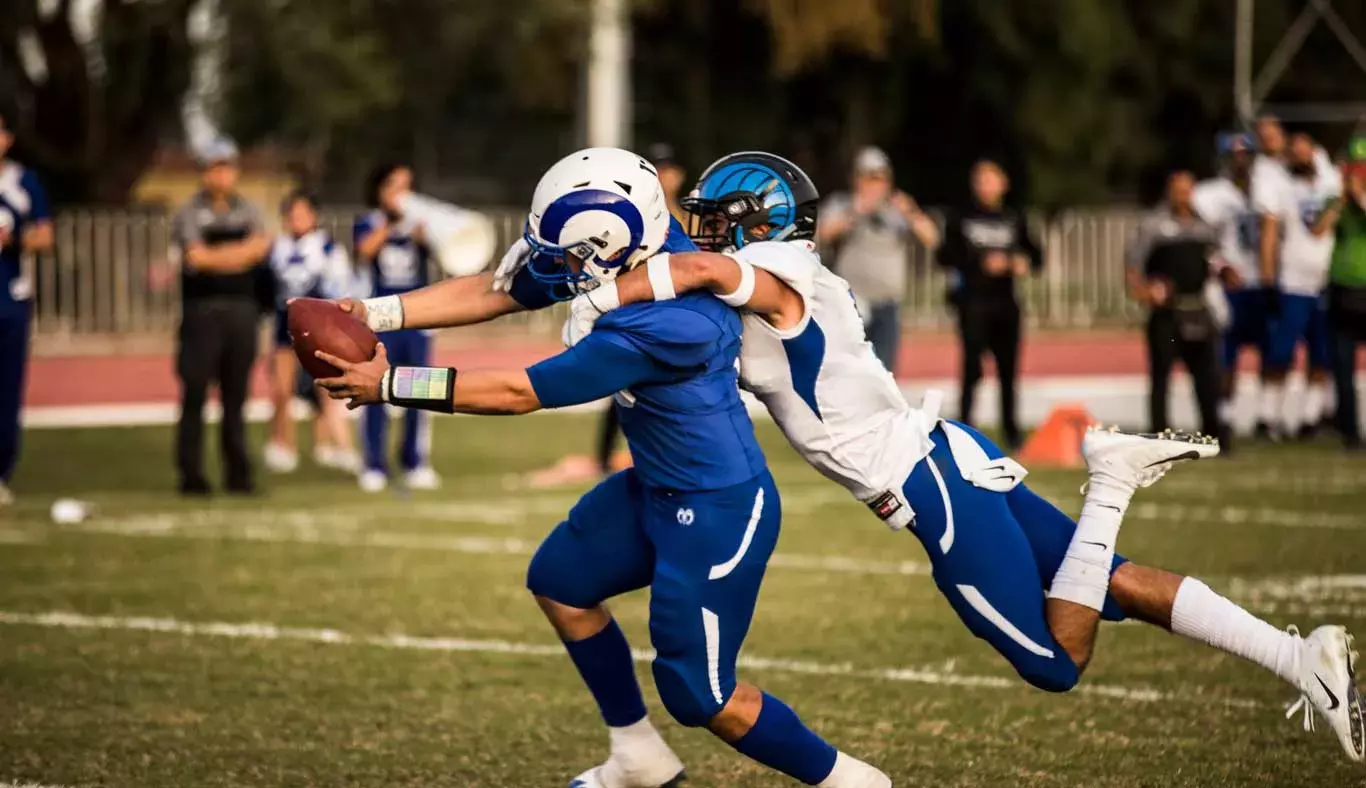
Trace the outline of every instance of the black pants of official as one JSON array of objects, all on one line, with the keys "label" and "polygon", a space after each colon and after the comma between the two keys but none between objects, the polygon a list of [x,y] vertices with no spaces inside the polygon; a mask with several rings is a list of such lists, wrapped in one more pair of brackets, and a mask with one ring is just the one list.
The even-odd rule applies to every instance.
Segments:
[{"label": "black pants of official", "polygon": [[1218,354],[1219,338],[1211,323],[1203,338],[1193,339],[1183,337],[1176,314],[1168,310],[1154,312],[1150,317],[1147,330],[1150,376],[1150,397],[1149,401],[1151,428],[1156,433],[1168,428],[1168,394],[1171,372],[1175,362],[1179,359],[1191,375],[1199,408],[1202,430],[1206,435],[1217,436],[1221,435],[1218,414],[1221,372]]},{"label": "black pants of official", "polygon": [[1016,389],[1021,338],[1021,313],[1017,302],[1012,298],[975,298],[966,295],[958,304],[960,338],[963,356],[959,416],[962,421],[971,424],[976,388],[983,375],[982,359],[983,353],[990,352],[995,360],[1001,397],[1001,424],[1006,442],[1012,446],[1018,445],[1021,437],[1017,422]]},{"label": "black pants of official", "polygon": [[177,463],[182,489],[192,490],[207,487],[203,469],[204,408],[210,383],[218,383],[222,405],[221,444],[226,487],[234,491],[248,491],[252,483],[250,462],[247,453],[243,411],[248,393],[250,375],[257,351],[258,305],[252,298],[211,298],[186,303],[180,328],[177,373],[182,383],[181,408],[176,441]]},{"label": "black pants of official", "polygon": [[1345,445],[1358,450],[1363,444],[1358,409],[1356,380],[1358,346],[1366,343],[1366,288],[1354,288],[1335,285],[1330,287],[1328,295],[1328,317],[1337,408],[1337,426]]}]

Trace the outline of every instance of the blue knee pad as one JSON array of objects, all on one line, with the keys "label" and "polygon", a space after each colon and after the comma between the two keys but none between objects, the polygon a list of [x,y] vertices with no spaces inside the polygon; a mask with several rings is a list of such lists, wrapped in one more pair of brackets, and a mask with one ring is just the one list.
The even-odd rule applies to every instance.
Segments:
[{"label": "blue knee pad", "polygon": [[527,587],[532,593],[566,605],[583,609],[592,608],[607,598],[648,586],[653,574],[654,552],[641,527],[641,488],[633,470],[626,470],[605,479],[581,498],[568,515],[542,542],[528,566]]}]

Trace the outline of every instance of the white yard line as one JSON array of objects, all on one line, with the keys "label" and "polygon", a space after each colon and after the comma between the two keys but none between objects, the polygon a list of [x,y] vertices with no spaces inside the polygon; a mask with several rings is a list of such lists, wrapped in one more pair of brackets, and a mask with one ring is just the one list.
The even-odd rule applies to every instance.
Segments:
[{"label": "white yard line", "polygon": [[[381,547],[441,551],[470,554],[532,555],[540,540],[490,536],[445,536],[436,534],[386,531],[363,531],[356,528],[353,520],[349,526],[341,528],[329,526],[330,516],[324,512],[315,520],[310,521],[301,513],[287,513],[278,521],[263,521],[229,511],[210,512],[182,523],[180,516],[168,513],[150,516],[110,519],[94,519],[83,523],[60,526],[61,531],[137,537],[154,537],[306,544],[352,547]],[[868,560],[836,555],[812,555],[777,553],[769,561],[769,566],[787,569],[870,575],[922,575],[930,573],[926,563],[911,560],[897,561]],[[245,524],[231,524],[226,518],[232,518]]]},{"label": "white yard line", "polygon": [[[155,632],[181,635],[260,640],[289,640],[335,645],[369,646],[395,649],[553,657],[563,656],[563,647],[557,644],[389,634],[379,635],[354,634],[332,629],[284,627],[267,623],[185,622],[170,618],[91,616],[68,612],[28,613],[0,611],[0,624],[67,629],[90,629]],[[741,656],[737,664],[744,669],[765,670],[820,676],[836,676],[865,681],[879,681],[989,689],[1031,689],[1022,680],[1002,676],[968,675],[939,669],[918,667],[888,668],[862,668],[851,664]],[[1162,692],[1151,688],[1082,683],[1075,691],[1108,698],[1144,702],[1192,700],[1206,704],[1212,700],[1201,691]],[[1212,702],[1243,708],[1259,708],[1261,703],[1241,698],[1220,698]],[[633,659],[644,664],[654,660],[653,650],[633,650]]]},{"label": "white yard line", "polygon": [[21,782],[17,783],[0,781],[0,788],[66,788],[65,786],[44,784],[29,782]]}]

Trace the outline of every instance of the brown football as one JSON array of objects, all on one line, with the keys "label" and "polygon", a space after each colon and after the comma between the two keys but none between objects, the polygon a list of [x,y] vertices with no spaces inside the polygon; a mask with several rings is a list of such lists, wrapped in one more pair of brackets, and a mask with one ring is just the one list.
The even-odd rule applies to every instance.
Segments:
[{"label": "brown football", "polygon": [[305,370],[316,379],[340,376],[341,372],[330,364],[316,357],[313,352],[321,350],[349,362],[363,362],[373,358],[378,337],[367,325],[349,313],[343,312],[334,301],[311,298],[299,298],[290,302],[287,308],[287,326],[295,352]]}]

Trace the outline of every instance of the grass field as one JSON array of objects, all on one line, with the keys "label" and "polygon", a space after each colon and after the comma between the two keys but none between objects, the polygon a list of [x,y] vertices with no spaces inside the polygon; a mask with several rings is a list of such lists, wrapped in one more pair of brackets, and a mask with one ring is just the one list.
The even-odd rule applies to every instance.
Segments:
[{"label": "grass field", "polygon": [[[29,432],[15,510],[0,514],[0,784],[156,786],[558,786],[605,755],[605,738],[590,699],[522,585],[528,555],[576,497],[577,490],[536,493],[506,489],[504,480],[589,444],[594,421],[582,416],[540,416],[517,420],[447,418],[438,424],[436,465],[448,482],[439,494],[363,497],[346,478],[307,469],[252,500],[181,501],[170,495],[170,430],[161,428]],[[1366,767],[1349,765],[1329,732],[1307,734],[1281,714],[1295,693],[1259,669],[1139,624],[1110,625],[1080,690],[1060,697],[1028,688],[993,651],[962,629],[926,575],[923,551],[910,535],[893,534],[801,463],[768,424],[759,427],[784,496],[784,529],[746,648],[742,675],[783,697],[837,745],[885,767],[901,786],[1366,786]],[[1342,622],[1366,637],[1366,464],[1327,445],[1245,449],[1237,457],[1181,468],[1137,499],[1120,539],[1121,552],[1148,563],[1196,574],[1279,626]],[[644,653],[639,672],[655,719],[688,765],[692,786],[779,786],[793,784],[752,765],[708,735],[673,725],[657,704]],[[1035,472],[1029,483],[1070,512],[1080,509],[1080,472]],[[53,526],[45,513],[54,496],[95,500],[101,516],[78,526]],[[647,648],[644,593],[613,606],[634,645]]]}]

